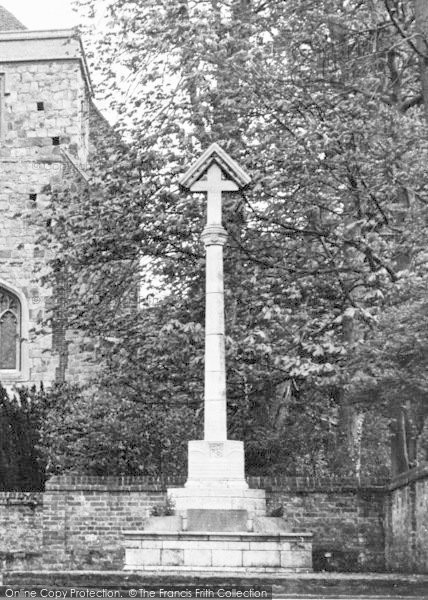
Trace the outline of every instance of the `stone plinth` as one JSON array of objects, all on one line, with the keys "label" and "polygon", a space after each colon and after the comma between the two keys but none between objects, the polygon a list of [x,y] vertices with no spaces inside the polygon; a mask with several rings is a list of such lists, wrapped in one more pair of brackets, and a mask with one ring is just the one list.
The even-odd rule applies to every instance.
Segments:
[{"label": "stone plinth", "polygon": [[157,533],[166,532],[172,532],[181,531],[183,528],[183,517],[179,515],[173,515],[171,516],[152,516],[145,522],[144,527],[149,531],[153,531]]},{"label": "stone plinth", "polygon": [[264,516],[266,513],[266,499],[264,490],[253,489],[231,488],[213,485],[212,487],[207,486],[203,487],[168,488],[168,494],[174,503],[177,514],[185,515],[186,511],[190,509],[197,509],[246,510],[250,518],[257,516]]},{"label": "stone plinth", "polygon": [[245,461],[244,456],[244,442],[231,440],[215,441],[197,440],[195,441],[190,441],[188,447],[188,479],[185,487],[204,487],[208,484],[217,486],[247,489],[248,485],[245,480],[244,465]]},{"label": "stone plinth", "polygon": [[125,570],[134,571],[145,571],[177,569],[181,571],[229,571],[246,573],[263,572],[309,572],[312,567],[312,533],[302,533],[256,534],[258,533],[198,532],[160,533],[140,531],[124,531],[126,545]]}]

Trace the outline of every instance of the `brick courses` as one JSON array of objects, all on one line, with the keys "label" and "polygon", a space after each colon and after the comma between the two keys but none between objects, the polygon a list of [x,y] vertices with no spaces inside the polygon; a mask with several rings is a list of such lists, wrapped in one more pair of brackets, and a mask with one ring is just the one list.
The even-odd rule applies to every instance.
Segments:
[{"label": "brick courses", "polygon": [[[250,487],[264,487],[267,492],[268,511],[281,509],[290,529],[312,531],[314,535],[314,567],[319,570],[379,571],[387,569],[392,571],[428,573],[428,467],[417,469],[387,485],[355,487],[350,482],[291,478],[249,478]],[[0,492],[0,558],[4,560],[7,568],[20,569],[43,568],[70,569],[121,569],[123,564],[122,530],[142,529],[151,507],[165,504],[167,487],[184,485],[181,479],[155,479],[147,477],[95,477],[71,475],[51,478],[47,483],[45,493]]]}]

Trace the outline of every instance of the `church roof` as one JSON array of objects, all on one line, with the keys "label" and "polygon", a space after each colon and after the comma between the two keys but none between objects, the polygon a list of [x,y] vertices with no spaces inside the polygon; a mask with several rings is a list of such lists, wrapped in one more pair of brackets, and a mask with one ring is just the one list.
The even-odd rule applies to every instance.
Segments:
[{"label": "church roof", "polygon": [[0,4],[0,31],[12,31],[23,30],[27,29],[16,17],[2,6]]}]

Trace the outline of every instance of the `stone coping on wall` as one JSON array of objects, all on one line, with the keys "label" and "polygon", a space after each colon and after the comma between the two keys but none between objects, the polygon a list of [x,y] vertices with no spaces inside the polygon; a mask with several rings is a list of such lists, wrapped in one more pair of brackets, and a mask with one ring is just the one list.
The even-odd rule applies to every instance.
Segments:
[{"label": "stone coping on wall", "polygon": [[388,491],[393,491],[398,488],[405,487],[410,484],[417,481],[428,479],[428,463],[417,467],[395,477],[390,481],[387,487]]},{"label": "stone coping on wall", "polygon": [[58,491],[105,491],[112,492],[116,491],[125,492],[165,492],[167,487],[176,486],[183,486],[185,482],[185,478],[160,478],[145,476],[94,476],[72,475],[62,475],[53,477],[46,482],[45,487],[45,492]]},{"label": "stone coping on wall", "polygon": [[0,506],[21,505],[19,506],[27,505],[31,507],[35,507],[43,504],[43,492],[31,492],[9,491],[2,491],[0,494]]},{"label": "stone coping on wall", "polygon": [[[392,491],[416,481],[428,478],[428,463],[395,477],[391,480],[386,479],[358,481],[354,478],[347,478],[334,476],[328,477],[300,476],[250,476],[246,478],[250,488],[257,489],[263,489],[273,492],[277,491],[304,492],[338,492],[363,491],[379,492]],[[46,483],[45,489],[47,492],[54,491],[75,490],[114,491],[149,491],[158,492],[165,491],[169,487],[183,487],[186,481],[186,477],[119,476],[93,476],[72,474],[53,476]],[[0,503],[5,494],[23,494],[23,492],[0,492]]]},{"label": "stone coping on wall", "polygon": [[[46,482],[46,492],[63,491],[72,491],[147,492],[164,492],[167,488],[184,486],[186,477],[167,477],[133,476],[87,476],[70,474],[68,475],[54,476]],[[353,478],[327,477],[286,476],[270,477],[257,477],[251,476],[246,479],[251,489],[263,489],[269,492],[350,492],[354,492],[359,490],[369,492],[384,492],[387,488],[388,480],[378,481],[358,481]]]},{"label": "stone coping on wall", "polygon": [[363,480],[359,481],[354,478],[348,478],[332,476],[328,477],[298,476],[280,476],[276,477],[246,477],[250,488],[260,488],[272,492],[276,491],[281,492],[287,491],[294,492],[349,492],[359,490],[384,492],[387,480],[380,480],[376,481],[370,480]]}]

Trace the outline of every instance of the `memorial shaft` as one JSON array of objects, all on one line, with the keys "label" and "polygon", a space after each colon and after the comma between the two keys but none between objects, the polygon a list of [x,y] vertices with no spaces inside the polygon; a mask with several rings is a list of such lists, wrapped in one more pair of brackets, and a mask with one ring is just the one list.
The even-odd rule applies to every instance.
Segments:
[{"label": "memorial shaft", "polygon": [[204,440],[222,441],[227,439],[227,414],[226,391],[224,299],[223,260],[223,249],[227,236],[226,232],[220,225],[208,224],[201,236],[206,250],[206,307],[205,330],[205,373],[204,396]]}]

